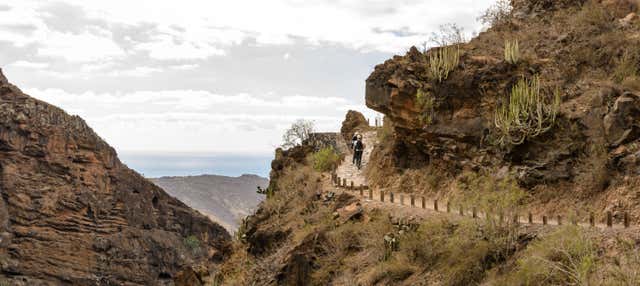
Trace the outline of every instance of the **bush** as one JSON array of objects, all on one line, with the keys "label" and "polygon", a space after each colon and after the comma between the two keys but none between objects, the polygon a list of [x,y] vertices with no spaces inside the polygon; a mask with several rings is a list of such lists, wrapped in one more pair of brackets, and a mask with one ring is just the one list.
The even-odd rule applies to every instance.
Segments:
[{"label": "bush", "polygon": [[458,45],[467,42],[464,33],[464,28],[459,26],[454,23],[448,23],[439,27],[439,32],[433,32],[431,36],[430,41],[438,46]]},{"label": "bush", "polygon": [[512,8],[510,0],[499,0],[487,9],[478,19],[485,25],[495,26],[507,23],[510,19]]},{"label": "bush", "polygon": [[640,62],[640,52],[636,50],[632,51],[630,50],[626,50],[621,58],[617,60],[616,66],[613,72],[613,80],[617,83],[622,83],[629,78],[630,80],[637,79],[640,74],[639,66]]},{"label": "bush", "polygon": [[334,170],[339,165],[340,161],[340,157],[335,151],[332,147],[326,147],[313,154],[313,163],[314,169],[321,172],[325,172]]},{"label": "bush", "polygon": [[559,90],[556,89],[552,100],[545,99],[541,93],[540,81],[538,76],[534,76],[532,80],[521,79],[512,89],[508,102],[502,104],[502,106],[496,109],[495,120],[495,126],[497,127],[499,134],[498,142],[501,146],[522,144],[526,140],[537,136],[551,129],[555,123],[561,102]]},{"label": "bush", "polygon": [[520,52],[518,40],[511,41],[506,39],[505,44],[504,52],[505,54],[505,61],[511,64],[517,64],[520,58]]},{"label": "bush", "polygon": [[591,237],[582,229],[578,226],[566,226],[546,237],[536,241],[529,247],[518,261],[518,266],[516,271],[509,275],[509,285],[590,285],[589,280],[590,274],[594,271],[597,254]]},{"label": "bush", "polygon": [[200,240],[194,235],[193,235],[186,237],[184,240],[184,245],[188,248],[193,252],[200,250],[201,244]]},{"label": "bush", "polygon": [[450,72],[454,70],[459,64],[460,53],[459,46],[452,46],[440,47],[429,56],[429,68],[430,74],[433,80],[440,82],[447,79]]},{"label": "bush", "polygon": [[621,254],[616,257],[616,263],[613,264],[613,268],[609,271],[610,275],[609,279],[610,285],[624,285],[629,286],[636,285],[640,285],[640,247],[633,241],[622,240],[618,243],[622,245]]}]

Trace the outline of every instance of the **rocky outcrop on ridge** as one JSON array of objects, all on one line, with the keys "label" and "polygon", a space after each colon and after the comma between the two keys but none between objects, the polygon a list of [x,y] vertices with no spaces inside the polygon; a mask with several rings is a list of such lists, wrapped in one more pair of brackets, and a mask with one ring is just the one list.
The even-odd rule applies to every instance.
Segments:
[{"label": "rocky outcrop on ridge", "polygon": [[[26,95],[9,83],[0,71],[0,211],[0,281],[6,281],[11,285],[174,285],[174,280],[182,273],[195,273],[192,269],[222,260],[228,251],[230,236],[224,229],[171,196],[120,162],[114,150],[106,143],[79,117],[69,115],[60,109]],[[196,270],[201,274],[206,271]]]},{"label": "rocky outcrop on ridge", "polygon": [[[378,158],[376,169],[389,171],[383,175],[376,173],[376,177],[387,178],[394,172],[400,176],[403,170],[437,169],[445,178],[433,180],[432,189],[444,188],[447,182],[466,171],[477,172],[482,170],[498,175],[513,174],[521,185],[530,189],[543,188],[568,190],[559,194],[577,199],[583,196],[592,196],[606,190],[611,193],[631,195],[631,189],[638,181],[640,102],[640,84],[637,68],[640,57],[640,22],[635,15],[637,8],[633,1],[618,0],[606,1],[550,1],[512,0],[514,8],[505,22],[496,25],[469,42],[460,45],[460,62],[444,81],[438,82],[429,75],[429,58],[438,48],[422,53],[413,47],[405,56],[396,56],[377,66],[366,82],[366,106],[384,114],[394,127],[390,144],[374,152],[373,158]],[[508,100],[511,89],[522,78],[532,78],[540,75],[543,94],[552,94],[557,89],[561,96],[561,104],[556,122],[551,130],[521,144],[500,147],[496,143],[495,113],[498,107]],[[504,61],[504,42],[515,39],[519,40],[522,57],[517,64]],[[603,201],[603,204],[625,208],[640,205],[636,202]],[[418,91],[432,97],[428,107],[419,102]]]}]

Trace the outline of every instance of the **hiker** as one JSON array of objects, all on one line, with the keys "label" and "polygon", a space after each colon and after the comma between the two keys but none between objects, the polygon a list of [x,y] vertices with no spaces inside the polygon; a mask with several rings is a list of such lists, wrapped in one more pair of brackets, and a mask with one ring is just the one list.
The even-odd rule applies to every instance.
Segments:
[{"label": "hiker", "polygon": [[356,164],[359,170],[361,168],[362,158],[363,153],[365,146],[363,142],[362,141],[362,136],[358,135],[356,143],[354,145],[354,164]]},{"label": "hiker", "polygon": [[355,146],[358,138],[359,134],[358,132],[355,132],[351,140],[350,144],[350,148],[353,153],[352,164],[355,164],[356,160]]},{"label": "hiker", "polygon": [[355,144],[359,135],[359,133],[357,132],[355,132],[351,140],[350,145],[351,150],[353,151]]}]

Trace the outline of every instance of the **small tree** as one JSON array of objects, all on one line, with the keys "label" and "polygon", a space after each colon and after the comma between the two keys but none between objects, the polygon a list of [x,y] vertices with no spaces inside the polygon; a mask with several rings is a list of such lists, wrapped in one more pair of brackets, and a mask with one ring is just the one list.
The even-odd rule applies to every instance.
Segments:
[{"label": "small tree", "polygon": [[466,42],[466,38],[464,34],[464,28],[454,23],[447,23],[449,24],[440,25],[438,32],[432,32],[431,36],[430,41],[440,47],[452,45],[456,45],[461,44]]},{"label": "small tree", "polygon": [[293,123],[290,128],[286,130],[283,136],[283,141],[282,148],[289,148],[301,145],[305,141],[309,138],[311,133],[313,133],[315,128],[313,122],[306,120],[300,119]]},{"label": "small tree", "polygon": [[499,0],[487,9],[478,19],[482,24],[486,25],[495,26],[506,23],[510,19],[512,8],[513,10],[510,0]]}]

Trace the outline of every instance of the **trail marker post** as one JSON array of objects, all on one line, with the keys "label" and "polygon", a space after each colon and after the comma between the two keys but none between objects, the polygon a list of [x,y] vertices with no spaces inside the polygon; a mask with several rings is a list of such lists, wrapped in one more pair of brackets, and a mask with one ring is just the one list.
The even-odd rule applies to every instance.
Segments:
[{"label": "trail marker post", "polygon": [[384,202],[385,198],[385,193],[384,191],[380,191],[380,201],[383,202]]},{"label": "trail marker post", "polygon": [[542,220],[543,218],[543,225],[547,226],[546,225],[548,224],[548,220],[546,215],[543,215]]},{"label": "trail marker post", "polygon": [[474,207],[472,209],[472,216],[474,219],[477,218],[477,209],[478,208]]},{"label": "trail marker post", "polygon": [[528,222],[529,224],[533,224],[533,215],[530,211],[528,214]]},{"label": "trail marker post", "polygon": [[562,225],[562,217],[561,215],[557,215],[557,223],[559,226]]},{"label": "trail marker post", "polygon": [[422,200],[422,206],[421,204],[422,209],[426,209],[426,199],[423,195]]},{"label": "trail marker post", "polygon": [[629,228],[630,227],[629,216],[628,212],[625,212],[624,215],[624,226],[625,228]]},{"label": "trail marker post", "polygon": [[438,209],[438,200],[436,200],[438,199],[434,200],[434,209],[437,213]]},{"label": "trail marker post", "polygon": [[414,195],[411,195],[410,197],[411,207],[415,207],[415,199]]},{"label": "trail marker post", "polygon": [[609,211],[607,213],[607,227],[611,228],[613,225],[613,218],[612,213],[613,212]]},{"label": "trail marker post", "polygon": [[390,192],[390,201],[393,205],[394,201],[394,193],[392,192]]}]

